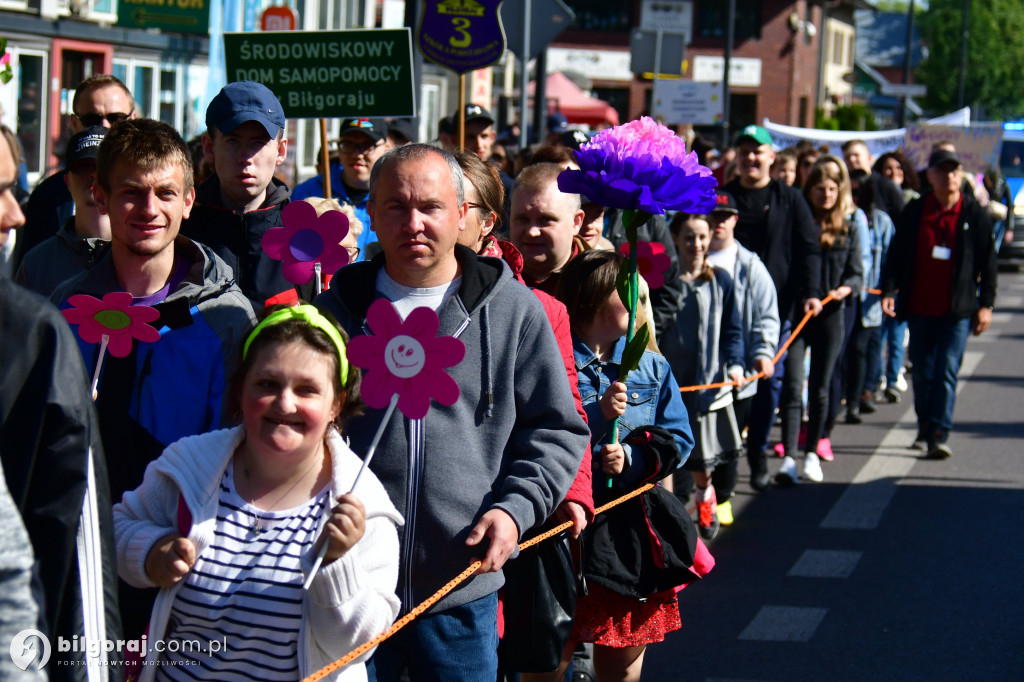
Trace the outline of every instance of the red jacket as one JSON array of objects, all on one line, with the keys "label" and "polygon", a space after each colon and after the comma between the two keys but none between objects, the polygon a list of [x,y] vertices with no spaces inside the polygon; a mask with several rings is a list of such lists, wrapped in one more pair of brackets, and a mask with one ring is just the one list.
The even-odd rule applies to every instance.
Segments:
[{"label": "red jacket", "polygon": [[[586,416],[579,391],[568,314],[564,305],[552,296],[538,289],[532,289],[544,308],[556,338],[572,391],[577,411],[586,422]],[[575,479],[564,500],[578,503],[585,509],[588,523],[592,522],[594,517],[594,506],[592,488],[591,455],[589,443]],[[499,240],[493,236],[488,236],[484,246],[478,255],[501,258],[508,264],[517,280],[525,284],[522,277],[523,259],[521,254],[512,243]]]}]

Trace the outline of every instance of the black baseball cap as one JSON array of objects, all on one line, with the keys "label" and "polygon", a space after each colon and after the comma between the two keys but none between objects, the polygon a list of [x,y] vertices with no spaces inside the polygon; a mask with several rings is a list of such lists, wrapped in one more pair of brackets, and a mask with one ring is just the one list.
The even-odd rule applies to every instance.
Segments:
[{"label": "black baseball cap", "polygon": [[738,206],[734,198],[729,192],[716,188],[716,204],[711,212],[726,212],[739,215]]},{"label": "black baseball cap", "polygon": [[414,143],[418,142],[418,131],[412,120],[407,118],[396,118],[388,122],[388,127],[389,133],[399,136],[409,143]]},{"label": "black baseball cap", "polygon": [[938,149],[929,156],[928,168],[932,168],[940,166],[947,163],[954,163],[958,166],[962,165],[960,160],[956,152],[944,149]]},{"label": "black baseball cap", "polygon": [[213,99],[208,107],[206,114],[206,123],[208,128],[215,127],[223,134],[230,134],[240,125],[249,121],[256,121],[262,124],[271,138],[275,138],[286,125],[285,115],[281,103],[271,90],[264,85],[254,81],[240,81],[226,84]]},{"label": "black baseball cap", "polygon": [[359,118],[349,118],[342,121],[339,134],[339,138],[343,138],[348,134],[354,132],[358,132],[370,137],[373,141],[378,142],[386,136],[388,131],[388,126],[384,119],[380,118],[370,118],[363,117]]},{"label": "black baseball cap", "polygon": [[[471,103],[466,105],[464,109],[464,119],[466,123],[476,120],[485,120],[492,124],[495,120],[488,110],[480,105]],[[457,127],[458,115],[458,110],[450,117],[453,127]]]},{"label": "black baseball cap", "polygon": [[80,161],[88,159],[97,159],[98,149],[108,130],[105,126],[91,126],[77,133],[70,138],[66,147],[65,160],[65,167],[70,170]]}]

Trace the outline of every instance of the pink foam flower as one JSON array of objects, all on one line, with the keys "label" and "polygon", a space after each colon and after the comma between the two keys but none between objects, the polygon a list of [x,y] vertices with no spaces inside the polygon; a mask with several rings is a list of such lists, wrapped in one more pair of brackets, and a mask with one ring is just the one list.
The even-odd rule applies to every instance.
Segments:
[{"label": "pink foam flower", "polygon": [[444,369],[459,364],[465,355],[465,345],[458,339],[446,336],[438,337],[439,321],[437,314],[428,307],[415,308],[403,322],[391,303],[385,299],[377,299],[368,310],[367,323],[373,335],[357,336],[349,342],[347,351],[349,362],[367,371],[361,386],[362,399],[372,408],[381,409],[386,408],[394,395],[399,394],[398,407],[406,417],[419,420],[428,413],[431,398],[442,405],[450,406],[459,399],[459,386]]},{"label": "pink foam flower", "polygon": [[601,131],[575,153],[581,170],[564,170],[558,177],[558,186],[562,192],[583,194],[596,203],[609,207],[642,211],[652,214],[663,214],[667,210],[678,210],[693,213],[708,213],[715,205],[715,188],[717,183],[709,169],[699,164],[696,154],[686,152],[685,142],[671,130],[647,116],[628,123]]},{"label": "pink foam flower", "polygon": [[323,273],[332,273],[349,263],[348,251],[340,244],[348,234],[349,222],[346,214],[336,210],[329,210],[318,216],[314,207],[306,201],[291,201],[282,211],[283,226],[270,229],[262,237],[261,244],[264,251],[272,258],[283,261],[282,273],[285,279],[294,284],[305,284],[312,279],[315,271],[314,264],[319,261]]},{"label": "pink foam flower", "polygon": [[[637,246],[637,267],[640,274],[648,284],[651,290],[661,288],[665,283],[665,273],[671,268],[671,260],[663,244],[656,242],[638,241]],[[630,253],[629,243],[624,243],[619,248],[619,252],[628,257]]]},{"label": "pink foam flower", "polygon": [[147,306],[133,306],[131,293],[123,292],[109,292],[101,300],[87,294],[77,294],[69,297],[68,302],[72,307],[61,311],[69,324],[78,325],[78,334],[85,343],[100,343],[104,335],[108,336],[108,350],[114,357],[126,357],[131,351],[134,338],[144,342],[157,342],[160,338],[159,332],[149,324],[159,318],[159,312],[154,308]]}]

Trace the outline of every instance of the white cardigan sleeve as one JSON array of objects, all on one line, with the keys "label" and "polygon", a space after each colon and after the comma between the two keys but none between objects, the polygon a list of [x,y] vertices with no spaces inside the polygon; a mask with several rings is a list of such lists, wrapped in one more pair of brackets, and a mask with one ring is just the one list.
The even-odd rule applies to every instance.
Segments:
[{"label": "white cardigan sleeve", "polygon": [[136,489],[125,493],[121,502],[113,507],[115,541],[118,573],[121,578],[134,587],[154,587],[155,585],[145,572],[145,561],[149,552],[159,539],[177,530],[177,509],[180,492],[173,480],[165,473],[157,469],[158,459],[147,467],[142,484]]}]

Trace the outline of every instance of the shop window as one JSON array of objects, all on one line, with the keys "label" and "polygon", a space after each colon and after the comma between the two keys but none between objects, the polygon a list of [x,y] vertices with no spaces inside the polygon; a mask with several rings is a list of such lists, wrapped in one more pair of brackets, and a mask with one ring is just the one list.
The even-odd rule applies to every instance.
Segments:
[{"label": "shop window", "polygon": [[628,32],[632,26],[630,4],[617,0],[567,0],[565,4],[571,8],[576,15],[576,19],[570,28],[588,31],[615,32]]},{"label": "shop window", "polygon": [[[697,12],[697,35],[704,38],[724,39],[726,35],[728,11],[728,4],[719,1],[713,2],[704,1],[699,4]],[[734,31],[734,38],[738,42],[750,39],[761,39],[761,0],[736,0],[736,9]]]},{"label": "shop window", "polygon": [[16,131],[23,147],[25,163],[30,174],[43,174],[46,170],[44,162],[46,119],[44,99],[46,84],[46,56],[40,55],[20,53],[17,57],[16,77],[17,97],[17,116]]}]

